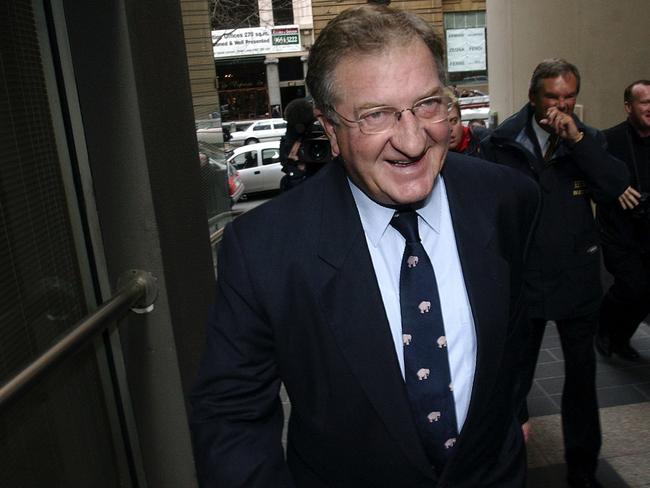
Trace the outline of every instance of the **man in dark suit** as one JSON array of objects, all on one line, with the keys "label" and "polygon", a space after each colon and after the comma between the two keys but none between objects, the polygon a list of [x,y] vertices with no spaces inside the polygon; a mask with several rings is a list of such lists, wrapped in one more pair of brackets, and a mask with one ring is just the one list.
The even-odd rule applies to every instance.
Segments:
[{"label": "man in dark suit", "polygon": [[[525,486],[526,460],[522,433],[515,414],[521,401],[516,385],[526,331],[521,293],[525,250],[539,200],[536,185],[509,168],[477,163],[461,155],[446,154],[449,137],[448,111],[450,100],[445,96],[441,41],[428,24],[415,15],[376,5],[367,5],[342,13],[323,30],[311,50],[307,82],[321,122],[329,138],[335,160],[302,185],[234,221],[225,231],[218,262],[218,295],[209,326],[207,347],[193,396],[192,430],[199,479],[203,487],[311,488],[517,487]],[[283,413],[277,393],[283,381],[291,401],[286,458],[281,444]]]},{"label": "man in dark suit", "polygon": [[640,323],[650,312],[650,80],[638,80],[627,87],[624,92],[624,106],[628,116],[624,122],[604,131],[608,144],[608,151],[626,164],[631,176],[636,197],[644,199],[641,205],[631,208],[622,201],[620,206],[615,202],[598,206],[597,214],[599,222],[604,261],[607,269],[614,277],[614,282],[603,299],[600,310],[599,331],[596,344],[599,351],[607,357],[614,353],[627,360],[639,360],[639,354],[630,344],[630,340]]},{"label": "man in dark suit", "polygon": [[526,272],[526,291],[532,330],[529,354],[527,385],[531,385],[541,343],[547,321],[555,320],[560,337],[565,361],[565,379],[562,398],[562,419],[568,482],[573,487],[600,487],[595,475],[601,442],[596,389],[596,362],[593,342],[597,326],[596,315],[601,295],[598,240],[590,199],[599,203],[631,200],[635,198],[629,184],[626,168],[606,152],[604,138],[600,132],[582,123],[573,113],[580,87],[580,75],[577,67],[563,59],[547,59],[538,64],[532,75],[529,88],[529,102],[517,113],[498,126],[488,139],[482,141],[484,158],[516,169],[539,183],[542,190],[542,208],[532,244]]}]

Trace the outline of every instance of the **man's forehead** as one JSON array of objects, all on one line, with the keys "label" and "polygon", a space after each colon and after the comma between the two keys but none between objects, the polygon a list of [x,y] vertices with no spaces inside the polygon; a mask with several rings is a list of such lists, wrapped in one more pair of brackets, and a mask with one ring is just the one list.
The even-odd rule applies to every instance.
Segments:
[{"label": "man's forehead", "polygon": [[542,88],[547,91],[554,89],[557,85],[562,83],[567,85],[574,90],[577,88],[577,80],[575,76],[571,73],[562,73],[561,75],[546,78],[542,78]]},{"label": "man's forehead", "polygon": [[650,85],[646,85],[644,84],[640,83],[634,86],[633,86],[631,91],[633,100],[637,100],[646,99],[650,98]]},{"label": "man's forehead", "polygon": [[[369,108],[391,104],[389,99],[385,99],[387,92],[384,88],[390,85],[390,98],[400,95],[400,90],[396,91],[390,84],[395,83],[392,74],[396,71],[391,67],[404,62],[404,50],[409,52],[409,63],[421,66],[431,63],[430,81],[414,91],[411,103],[430,96],[443,94],[445,89],[440,80],[437,65],[433,55],[427,46],[419,38],[406,43],[391,43],[379,50],[371,52],[350,52],[341,57],[334,68],[334,103],[353,102],[357,109]],[[361,98],[357,98],[359,91],[348,89],[351,82],[358,88],[359,83],[367,86]],[[377,67],[377,71],[369,68],[373,63]],[[350,100],[351,93],[355,93],[354,100]],[[371,63],[363,67],[363,63]],[[396,69],[404,71],[404,67]],[[385,70],[383,77],[381,70]]]},{"label": "man's forehead", "polygon": [[542,79],[543,82],[556,83],[554,82],[563,81],[566,83],[574,83],[577,81],[575,75],[569,71],[565,73],[561,73],[556,76],[550,76]]}]

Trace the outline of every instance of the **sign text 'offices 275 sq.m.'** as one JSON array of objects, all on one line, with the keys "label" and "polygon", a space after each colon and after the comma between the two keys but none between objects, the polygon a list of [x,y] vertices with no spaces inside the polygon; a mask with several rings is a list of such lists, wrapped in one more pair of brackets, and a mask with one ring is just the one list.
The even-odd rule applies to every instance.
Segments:
[{"label": "sign text 'offices 275 sq.m.'", "polygon": [[298,25],[291,25],[278,27],[263,27],[222,30],[216,30],[212,31],[213,50],[215,58],[221,58],[245,55],[256,55],[283,52],[301,51],[300,32]]}]

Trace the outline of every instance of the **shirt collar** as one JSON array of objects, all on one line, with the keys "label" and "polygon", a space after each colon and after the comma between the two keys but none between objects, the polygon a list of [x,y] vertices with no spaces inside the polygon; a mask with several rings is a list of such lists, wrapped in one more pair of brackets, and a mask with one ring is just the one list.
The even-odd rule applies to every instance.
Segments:
[{"label": "shirt collar", "polygon": [[[348,178],[348,182],[358,209],[364,231],[366,235],[374,247],[378,246],[381,239],[385,233],[395,212],[395,209],[381,205],[376,202],[369,197]],[[440,173],[435,180],[433,188],[431,192],[427,197],[422,207],[417,210],[424,223],[437,233],[440,233],[440,226],[442,206],[442,198],[444,190],[444,181]]]}]

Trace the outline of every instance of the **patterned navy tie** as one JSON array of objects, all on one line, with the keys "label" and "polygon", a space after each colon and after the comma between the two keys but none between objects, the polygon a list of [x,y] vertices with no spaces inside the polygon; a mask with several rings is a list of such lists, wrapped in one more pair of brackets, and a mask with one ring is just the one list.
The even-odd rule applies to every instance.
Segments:
[{"label": "patterned navy tie", "polygon": [[435,274],[430,260],[420,241],[418,230],[418,215],[413,209],[395,213],[390,223],[406,240],[400,275],[400,298],[406,386],[416,424],[429,459],[440,473],[453,450],[457,436],[457,424],[448,357],[448,351]]}]

